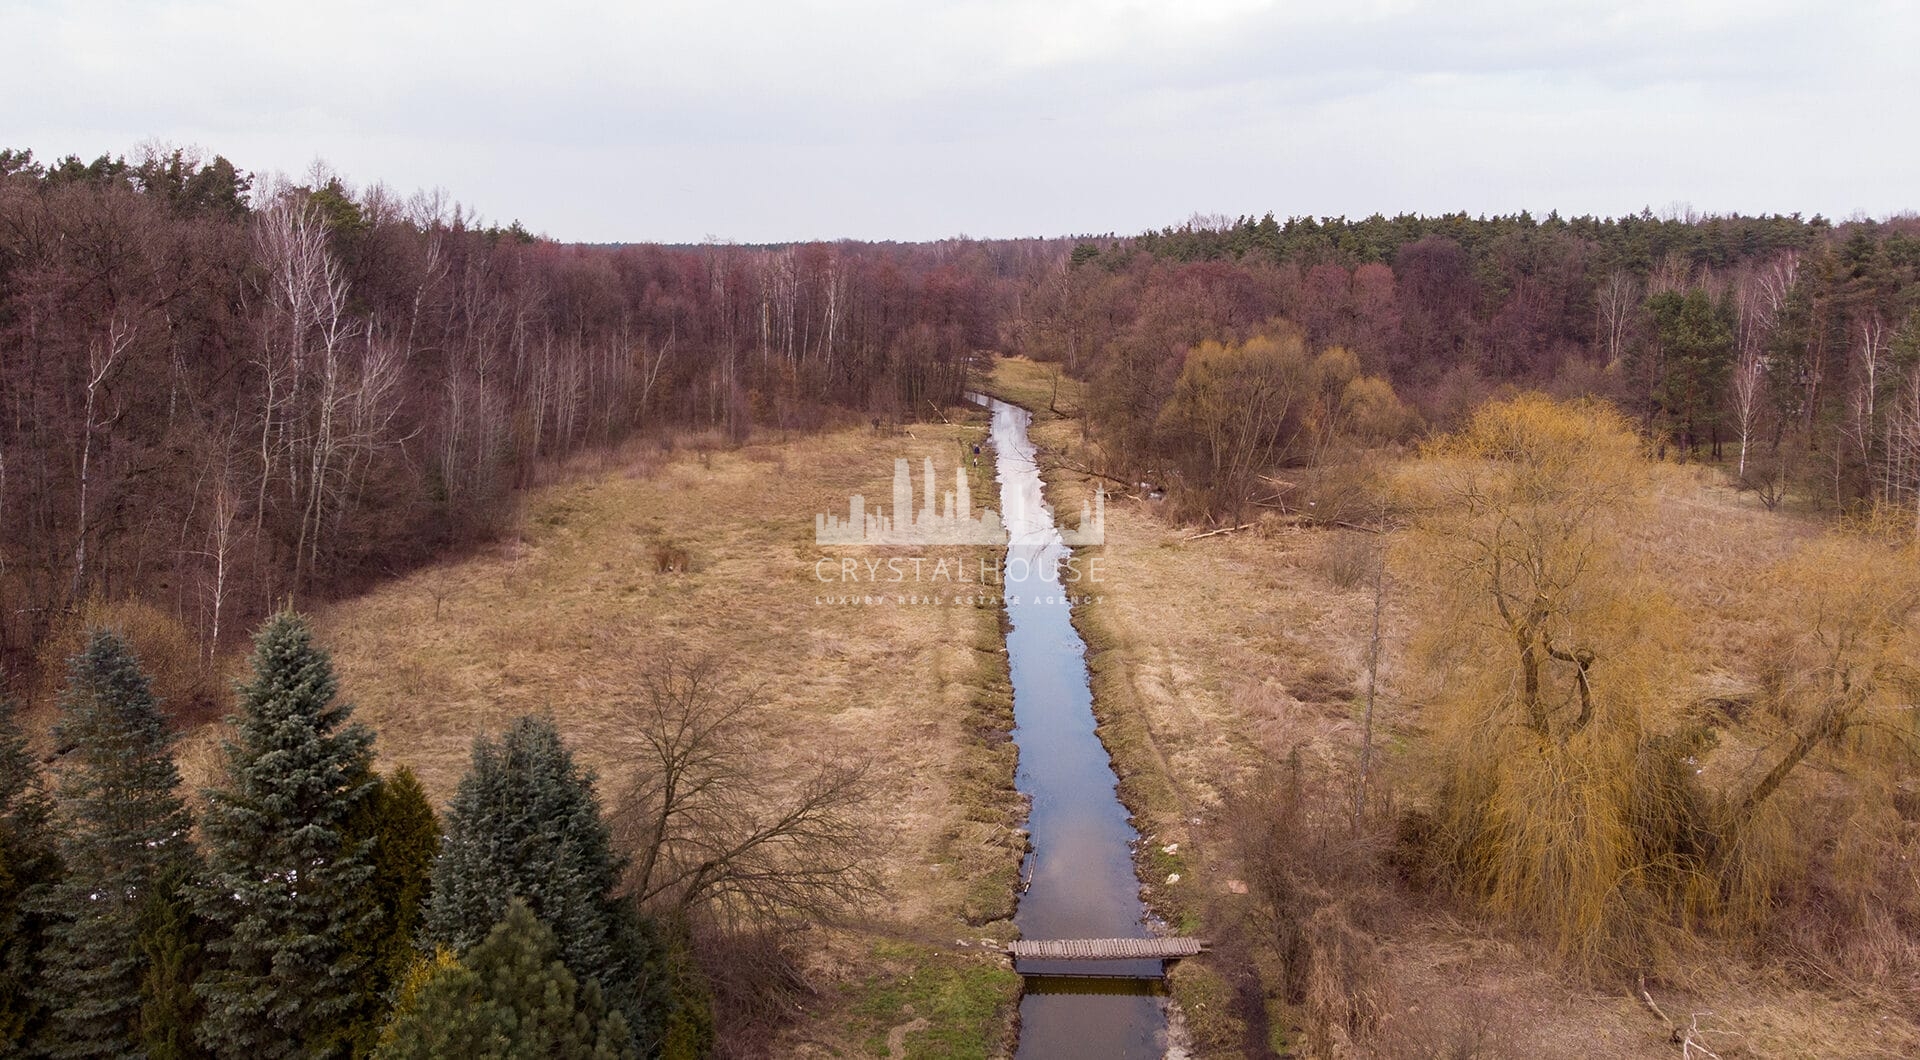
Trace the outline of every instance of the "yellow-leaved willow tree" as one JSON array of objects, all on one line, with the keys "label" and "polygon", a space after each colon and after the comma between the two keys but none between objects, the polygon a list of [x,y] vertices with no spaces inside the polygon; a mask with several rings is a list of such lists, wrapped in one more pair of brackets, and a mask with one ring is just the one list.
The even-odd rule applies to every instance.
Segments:
[{"label": "yellow-leaved willow tree", "polygon": [[1803,546],[1774,569],[1764,586],[1779,614],[1745,722],[1726,741],[1737,767],[1724,791],[1715,793],[1717,868],[1723,880],[1727,927],[1772,941],[1790,964],[1815,970],[1819,978],[1849,977],[1875,983],[1916,981],[1920,967],[1920,728],[1920,544],[1868,525],[1829,532]]},{"label": "yellow-leaved willow tree", "polygon": [[1622,531],[1645,510],[1651,468],[1629,424],[1604,403],[1562,403],[1530,394],[1482,405],[1464,430],[1433,445],[1420,466],[1421,518],[1400,559],[1410,579],[1432,591],[1417,648],[1429,676],[1435,808],[1419,841],[1435,881],[1482,901],[1492,910],[1552,938],[1563,952],[1588,968],[1641,959],[1689,891],[1707,889],[1694,785],[1671,768],[1684,754],[1661,712],[1674,698],[1678,642],[1671,607],[1622,551]]},{"label": "yellow-leaved willow tree", "polygon": [[1920,548],[1857,532],[1829,532],[1805,544],[1766,577],[1770,647],[1754,691],[1731,699],[1697,696],[1680,637],[1684,619],[1663,595],[1657,554],[1625,548],[1629,531],[1646,513],[1652,468],[1630,426],[1607,405],[1525,395],[1484,405],[1463,431],[1432,446],[1414,474],[1422,514],[1400,557],[1404,580],[1428,591],[1417,652],[1428,681],[1430,814],[1411,818],[1406,844],[1427,877],[1554,941],[1563,953],[1588,970],[1665,971],[1697,928],[1786,947],[1826,974],[1877,976],[1920,974],[1920,796],[1912,779],[1920,759]]}]

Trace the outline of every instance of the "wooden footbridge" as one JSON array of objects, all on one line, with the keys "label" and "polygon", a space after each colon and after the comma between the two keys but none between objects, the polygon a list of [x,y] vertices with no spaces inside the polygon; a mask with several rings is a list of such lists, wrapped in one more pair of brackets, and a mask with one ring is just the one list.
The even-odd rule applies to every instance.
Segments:
[{"label": "wooden footbridge", "polygon": [[[1163,962],[1196,956],[1209,948],[1207,941],[1193,938],[1176,937],[1172,938],[1124,938],[1045,940],[1021,940],[1008,943],[1005,953],[1015,961],[1118,961],[1157,960]],[[1043,972],[1028,971],[1023,974],[1048,974]],[[1083,971],[1063,974],[1084,975]]]}]

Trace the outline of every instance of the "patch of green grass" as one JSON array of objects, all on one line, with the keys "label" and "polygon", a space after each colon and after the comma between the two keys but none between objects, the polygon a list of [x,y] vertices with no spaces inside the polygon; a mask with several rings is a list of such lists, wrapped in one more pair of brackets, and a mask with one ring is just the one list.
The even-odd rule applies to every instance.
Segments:
[{"label": "patch of green grass", "polygon": [[995,360],[992,373],[975,384],[981,392],[1027,409],[1032,413],[1036,422],[1070,417],[1081,407],[1084,397],[1082,383],[1067,376],[1062,365],[1036,362],[1022,357],[1000,357]]},{"label": "patch of green grass", "polygon": [[1190,1038],[1199,1053],[1229,1055],[1239,1047],[1246,1033],[1246,1026],[1235,1011],[1233,988],[1222,977],[1200,962],[1181,962],[1170,976],[1168,983],[1184,1018]]},{"label": "patch of green grass", "polygon": [[977,670],[971,684],[975,692],[968,703],[970,738],[953,765],[952,797],[963,810],[962,819],[947,836],[943,856],[965,882],[961,917],[974,927],[1013,916],[1019,863],[1025,852],[1023,834],[1017,830],[1025,808],[1014,786],[1018,752],[1010,740],[1013,712],[1008,657],[1001,647],[1006,616],[997,603],[976,603],[979,637],[974,646]]},{"label": "patch of green grass", "polygon": [[1268,1046],[1275,1055],[1282,1056],[1291,1055],[1293,1047],[1293,1013],[1291,1007],[1278,999],[1268,998],[1266,1004],[1266,1012],[1268,1024]]},{"label": "patch of green grass", "polygon": [[1005,1053],[1012,1043],[1012,1015],[1018,1003],[1021,980],[1003,960],[978,953],[955,953],[906,943],[884,942],[875,945],[872,954],[874,966],[888,971],[870,976],[853,988],[858,993],[851,1006],[853,1016],[865,1025],[861,1046],[868,1055],[888,1056],[887,1037],[893,1027],[925,1019],[926,1025],[905,1035],[905,1055],[915,1058],[984,1058]]},{"label": "patch of green grass", "polygon": [[1181,803],[1170,778],[1164,774],[1153,751],[1144,716],[1133,701],[1125,667],[1124,648],[1109,626],[1096,603],[1078,603],[1072,609],[1073,621],[1087,646],[1097,732],[1112,760],[1119,779],[1120,795],[1129,810],[1153,826],[1179,818]]},{"label": "patch of green grass", "polygon": [[1147,845],[1142,856],[1144,873],[1148,882],[1154,884],[1157,888],[1167,886],[1164,881],[1177,874],[1183,883],[1191,879],[1191,871],[1183,847],[1173,854],[1165,853],[1165,844],[1153,843]]}]

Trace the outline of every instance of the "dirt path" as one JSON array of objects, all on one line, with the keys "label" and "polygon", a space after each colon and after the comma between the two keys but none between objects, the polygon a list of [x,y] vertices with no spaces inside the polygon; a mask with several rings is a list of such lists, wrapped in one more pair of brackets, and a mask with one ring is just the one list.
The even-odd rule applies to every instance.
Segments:
[{"label": "dirt path", "polygon": [[906,1040],[908,1035],[926,1029],[930,1023],[924,1018],[917,1018],[894,1027],[888,1032],[887,1043],[889,1060],[903,1060],[907,1057]]}]

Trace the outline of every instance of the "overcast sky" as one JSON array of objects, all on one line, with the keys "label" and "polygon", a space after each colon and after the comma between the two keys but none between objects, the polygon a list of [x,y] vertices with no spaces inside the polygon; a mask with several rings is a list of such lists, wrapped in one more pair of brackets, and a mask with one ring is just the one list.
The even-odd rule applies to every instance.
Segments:
[{"label": "overcast sky", "polygon": [[320,156],[357,184],[381,181],[402,192],[438,186],[493,221],[514,219],[559,239],[605,241],[901,239],[1141,231],[1202,214],[1349,214],[1452,211],[1616,214],[1685,203],[1702,212],[1890,213],[1920,207],[1920,12],[1912,3],[1643,2],[1267,3],[1254,0],[823,3],[801,1],[588,3],[554,0],[252,4],[228,2],[0,0],[0,146],[30,147],[39,158],[128,151],[152,139],[223,153],[245,169],[299,173]]}]

